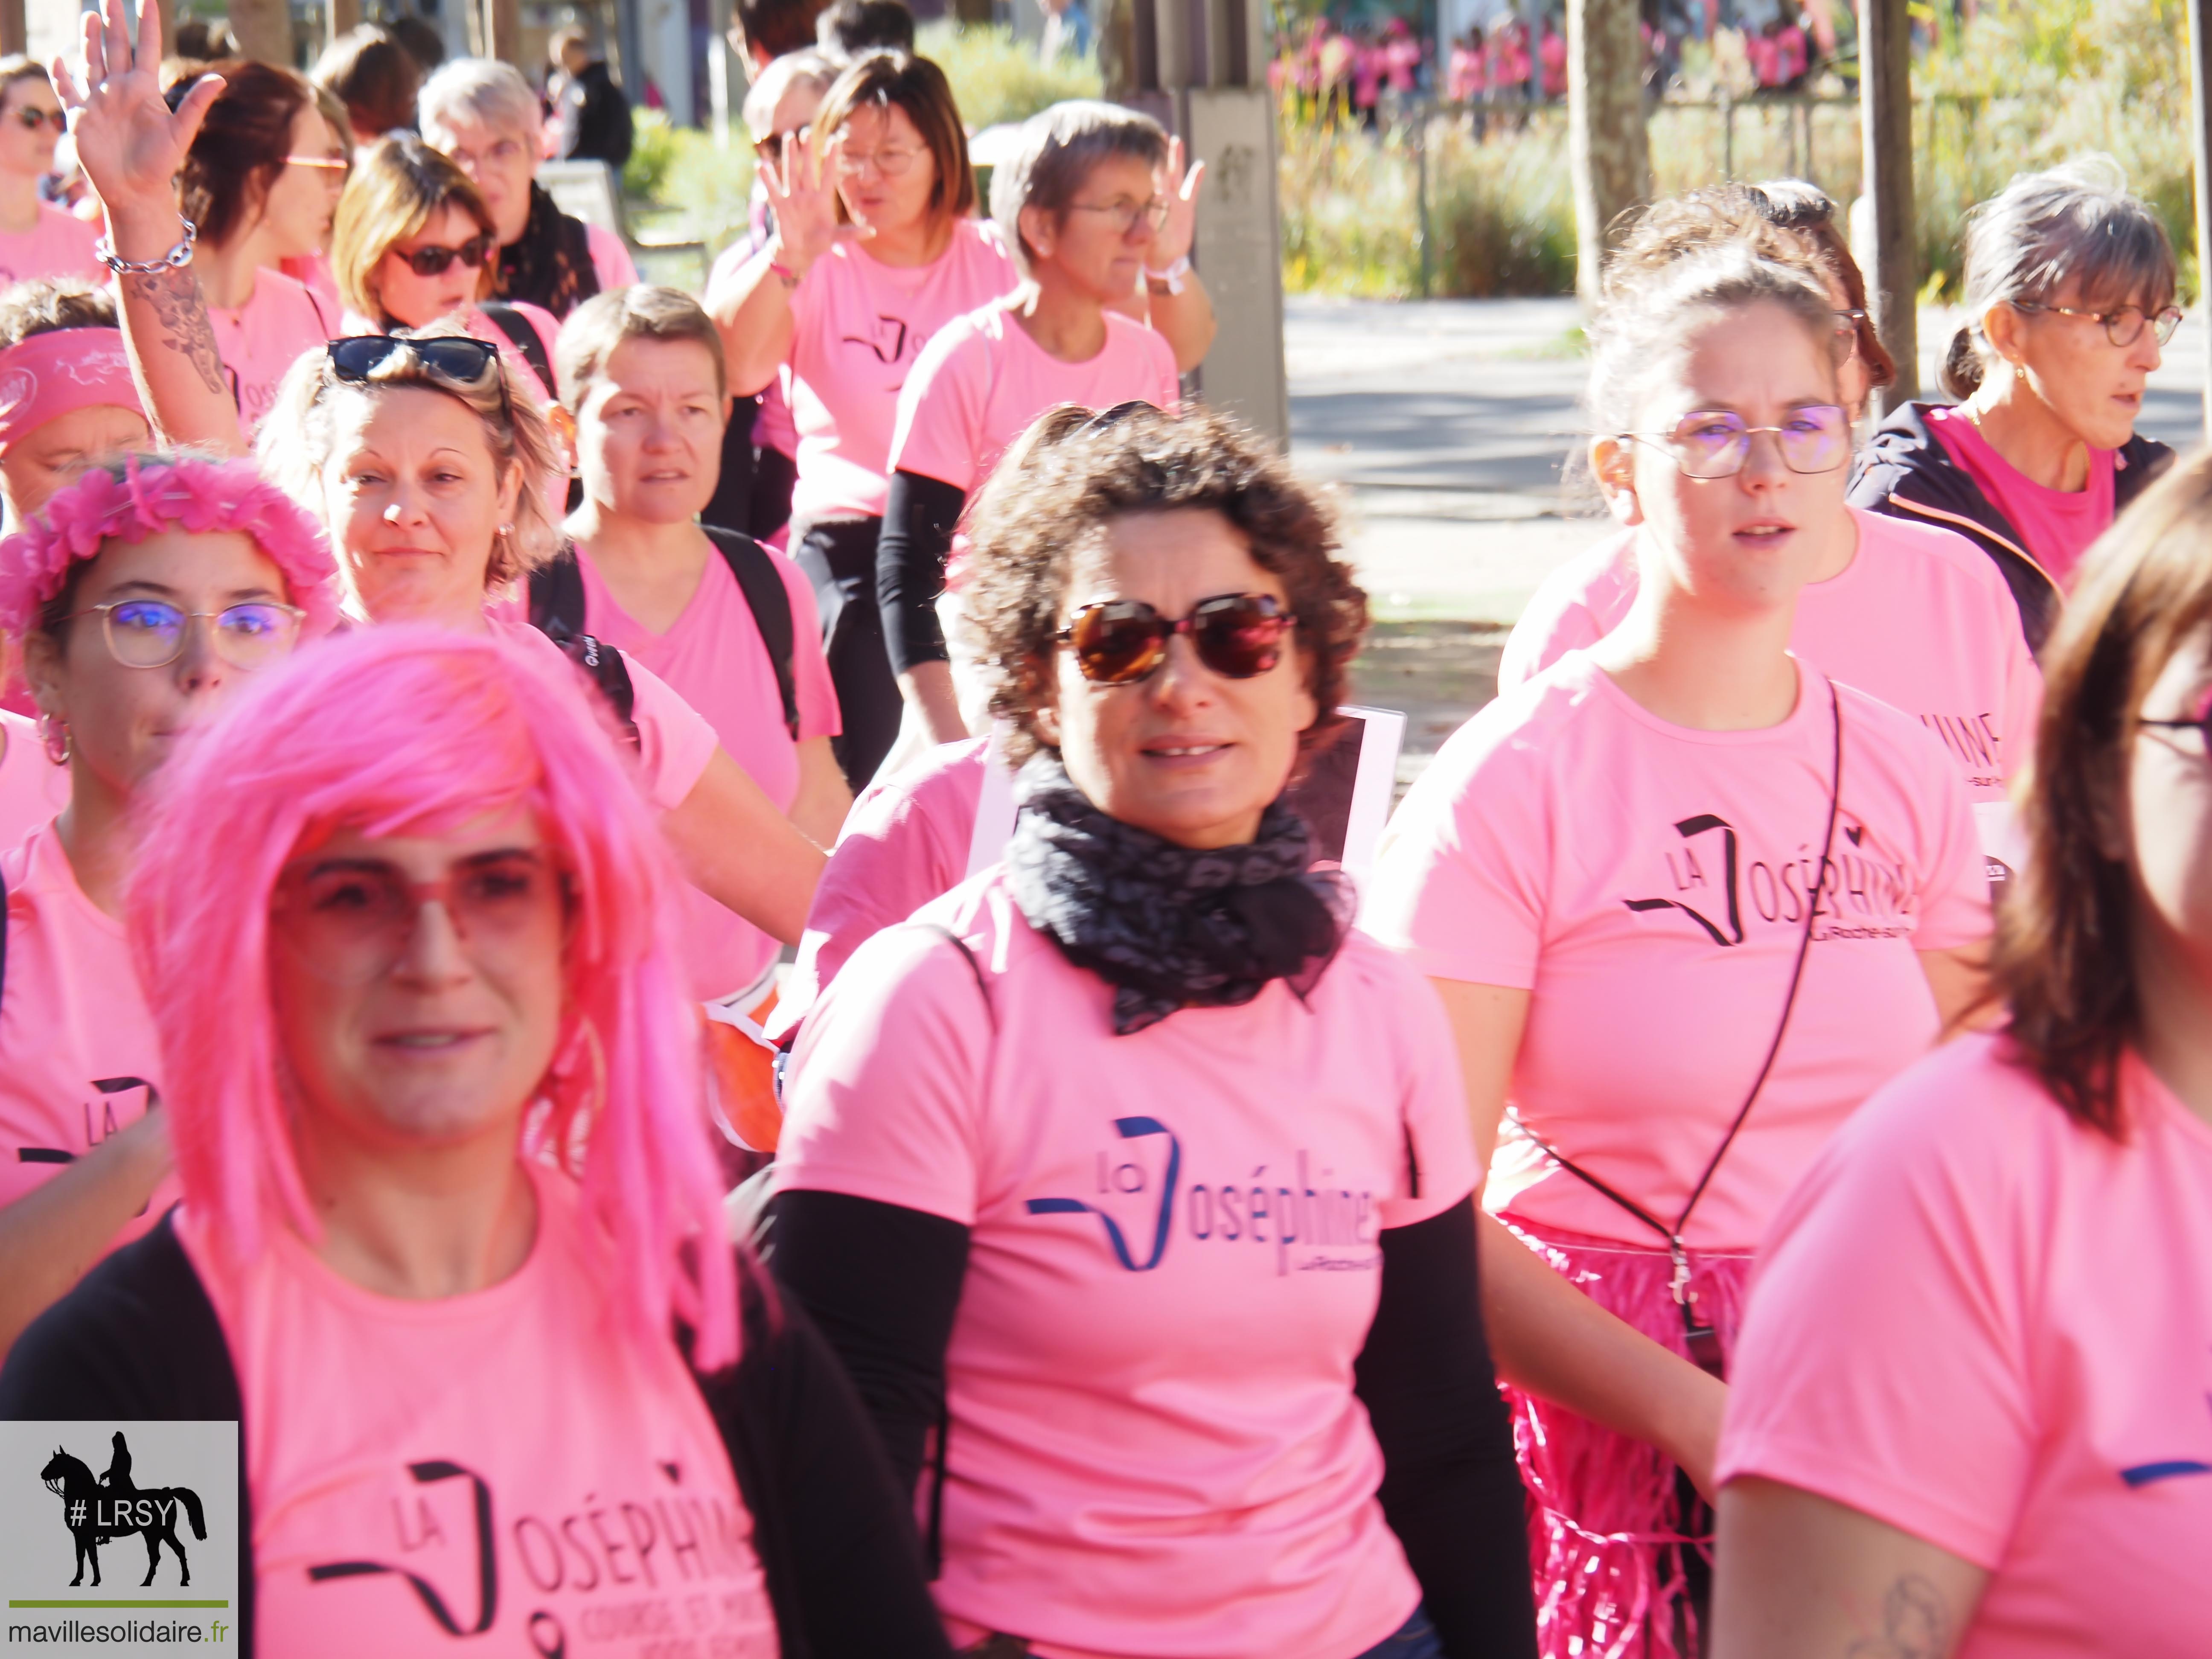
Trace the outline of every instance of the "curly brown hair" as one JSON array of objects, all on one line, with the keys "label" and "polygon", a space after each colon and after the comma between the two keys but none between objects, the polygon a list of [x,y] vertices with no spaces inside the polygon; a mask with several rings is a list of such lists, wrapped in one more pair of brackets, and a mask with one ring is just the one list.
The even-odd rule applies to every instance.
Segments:
[{"label": "curly brown hair", "polygon": [[1018,763],[1045,745],[1036,732],[1036,714],[1053,702],[1053,668],[1064,601],[1079,560],[1098,546],[1107,524],[1127,514],[1190,508],[1217,513],[1246,538],[1253,561],[1281,580],[1295,617],[1297,649],[1321,716],[1301,737],[1301,752],[1310,752],[1336,728],[1349,665],[1360,649],[1370,622],[1367,597],[1342,559],[1337,514],[1265,441],[1231,418],[1201,406],[1171,414],[1136,404],[1096,416],[1069,404],[1048,411],[1013,446],[978,496],[969,525],[973,549],[966,606],[982,640],[993,713],[1013,726],[1008,757]]}]

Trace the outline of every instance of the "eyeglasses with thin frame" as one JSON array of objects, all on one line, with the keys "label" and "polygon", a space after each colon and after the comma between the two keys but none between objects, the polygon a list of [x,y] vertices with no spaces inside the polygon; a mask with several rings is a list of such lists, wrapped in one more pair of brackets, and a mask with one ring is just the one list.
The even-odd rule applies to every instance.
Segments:
[{"label": "eyeglasses with thin frame", "polygon": [[457,246],[432,245],[411,250],[393,248],[389,251],[407,264],[416,275],[425,277],[441,276],[457,259],[468,270],[480,270],[489,255],[494,240],[489,234],[480,234]]},{"label": "eyeglasses with thin frame", "polygon": [[2094,321],[2101,325],[2109,342],[2118,349],[2131,346],[2139,339],[2148,321],[2154,329],[2157,343],[2162,347],[2169,342],[2185,316],[2180,307],[2170,305],[2154,313],[2146,313],[2142,307],[2130,303],[2103,313],[2038,302],[2012,301],[2014,309],[2032,313],[2049,313]]},{"label": "eyeglasses with thin frame", "polygon": [[889,179],[902,177],[911,170],[924,150],[901,147],[882,147],[872,152],[857,153],[848,149],[841,149],[836,155],[836,167],[842,175],[860,176],[872,166],[883,178]]},{"label": "eyeglasses with thin frame", "polygon": [[1203,598],[1183,618],[1170,621],[1148,603],[1133,600],[1100,601],[1080,607],[1054,638],[1071,647],[1083,678],[1097,685],[1128,685],[1150,678],[1165,662],[1170,640],[1187,633],[1202,665],[1226,678],[1249,679],[1271,672],[1279,663],[1285,635],[1296,622],[1281,600],[1268,594],[1239,593]]},{"label": "eyeglasses with thin frame", "polygon": [[1069,210],[1104,215],[1118,234],[1127,236],[1140,218],[1147,222],[1152,234],[1157,234],[1164,229],[1170,212],[1170,204],[1164,199],[1155,197],[1140,204],[1121,198],[1108,204],[1070,203]]},{"label": "eyeglasses with thin frame", "polygon": [[1869,321],[1869,313],[1866,309],[1837,307],[1833,313],[1836,319],[1836,331],[1842,354],[1839,362],[1846,362],[1859,353],[1862,327]]},{"label": "eyeglasses with thin frame", "polygon": [[512,957],[523,950],[543,948],[565,916],[569,886],[552,858],[535,848],[503,848],[463,859],[437,881],[416,881],[386,860],[366,858],[308,859],[287,866],[279,875],[271,902],[271,928],[316,976],[340,984],[366,984],[384,977],[404,957],[428,905],[440,905],[464,948],[477,960]]},{"label": "eyeglasses with thin frame", "polygon": [[1762,434],[1772,434],[1785,465],[1793,472],[1813,476],[1834,471],[1850,459],[1850,422],[1844,410],[1835,405],[1805,405],[1791,411],[1781,426],[1751,427],[1739,416],[1730,411],[1694,411],[1680,417],[1672,433],[1616,434],[1620,440],[1646,443],[1665,453],[1687,477],[1706,481],[1739,474],[1747,461],[1753,439]]},{"label": "eyeglasses with thin frame", "polygon": [[72,618],[97,615],[101,618],[104,641],[112,657],[123,666],[155,670],[171,665],[183,655],[192,623],[209,622],[210,645],[216,655],[232,666],[249,672],[258,670],[290,653],[305,611],[275,601],[246,601],[216,611],[190,611],[165,600],[141,598],[108,602],[72,614]]},{"label": "eyeglasses with thin frame", "polygon": [[30,106],[17,107],[13,112],[17,122],[27,130],[35,131],[49,126],[58,136],[66,131],[66,114],[61,108],[46,109]]}]

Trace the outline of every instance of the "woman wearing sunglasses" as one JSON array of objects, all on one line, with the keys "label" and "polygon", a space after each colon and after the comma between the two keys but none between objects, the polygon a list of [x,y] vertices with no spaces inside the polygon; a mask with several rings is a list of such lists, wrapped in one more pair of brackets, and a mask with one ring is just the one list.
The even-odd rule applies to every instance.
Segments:
[{"label": "woman wearing sunglasses", "polygon": [[924,1589],[912,1529],[850,1389],[811,1326],[726,1239],[701,1115],[698,1046],[666,945],[676,875],[580,685],[556,662],[513,641],[398,628],[361,630],[305,653],[197,738],[167,777],[132,890],[131,928],[168,1073],[183,1204],[117,1254],[20,1341],[0,1372],[0,1418],[94,1411],[124,1419],[243,1419],[235,1644],[333,1659],[461,1649],[507,1656],[692,1650],[745,1659],[933,1659],[947,1652]]},{"label": "woman wearing sunglasses", "polygon": [[[1510,1106],[1515,1121],[1485,1198],[1528,1248],[1503,1240],[1482,1259],[1486,1296],[1530,1487],[1542,1651],[1663,1659],[1698,1652],[1711,1473],[1723,1389],[1752,1252],[1781,1196],[1864,1096],[1930,1047],[1978,995],[1990,897],[1966,792],[1939,744],[1912,718],[1830,678],[1790,649],[1796,604],[1825,546],[1809,529],[1840,517],[1849,454],[1828,295],[1814,277],[1735,244],[1612,280],[1593,337],[1591,468],[1620,516],[1638,528],[1638,590],[1621,624],[1485,709],[1450,740],[1398,809],[1366,898],[1364,923],[1437,984],[1455,1030],[1478,1142],[1487,1159]],[[1591,1298],[1579,1323],[1563,1308],[1534,1317],[1528,1273],[1548,1267]]]},{"label": "woman wearing sunglasses", "polygon": [[1963,1041],[1905,1073],[1852,1118],[1776,1219],[1747,1319],[1722,1455],[1714,1659],[1856,1652],[2029,1656],[2185,1653],[2203,1645],[2203,1564],[2212,1556],[2212,1448],[2204,1395],[2212,1322],[2212,929],[2203,877],[2212,855],[2212,469],[2199,454],[2146,494],[2087,561],[2044,658],[2051,688],[2023,810],[2034,853],[2002,916],[1992,985],[2009,1012],[2003,1030]]},{"label": "woman wearing sunglasses", "polygon": [[[1826,672],[1916,717],[1943,742],[1972,798],[1985,852],[2006,869],[2020,861],[2007,791],[2027,757],[2042,684],[2003,578],[1979,549],[1950,529],[1837,502],[1833,512],[1800,520],[1800,532],[1822,549],[1796,603],[1791,646]],[[1654,204],[1625,238],[1616,258],[1640,280],[1662,284],[1679,260],[1736,242],[1823,282],[1833,304],[1850,295],[1829,243],[1835,232],[1822,218],[1823,235],[1785,228],[1803,210],[1774,187],[1729,187]],[[1508,641],[1498,669],[1501,691],[1520,686],[1571,651],[1590,647],[1626,617],[1638,592],[1639,543],[1652,532],[1648,523],[1632,526],[1552,574],[1529,603]],[[1869,382],[1868,354],[1856,307],[1838,307],[1838,393],[1848,417]],[[1735,465],[1742,453],[1731,438],[1723,455]]]},{"label": "woman wearing sunglasses", "polygon": [[1002,453],[1042,412],[1061,403],[1105,410],[1135,399],[1172,410],[1180,391],[1174,352],[1159,333],[1112,308],[1132,292],[1170,210],[1162,191],[1169,161],[1167,137],[1151,117],[1103,103],[1070,100],[1030,118],[1012,154],[994,170],[993,217],[1024,280],[1013,294],[947,324],[923,350],[899,396],[886,514],[877,556],[876,592],[890,653],[917,743],[953,743],[968,736],[954,690],[945,638],[936,613],[954,530],[969,497],[989,476]]},{"label": "woman wearing sunglasses", "polygon": [[162,265],[163,275],[197,284],[204,299],[216,365],[249,438],[273,407],[278,386],[295,359],[337,332],[337,320],[316,291],[280,268],[286,261],[308,261],[326,250],[349,166],[349,136],[323,113],[313,86],[293,70],[255,61],[232,58],[171,88],[173,107],[193,106],[196,119],[181,165],[181,224],[168,227],[169,246],[151,252],[151,260],[168,259],[173,246],[191,247],[189,270]]},{"label": "woman wearing sunglasses", "polygon": [[354,334],[425,328],[450,319],[475,337],[501,348],[542,404],[556,398],[551,360],[559,325],[550,313],[528,302],[489,300],[496,231],[477,190],[449,159],[410,134],[380,139],[356,155],[354,173],[339,204],[331,238],[331,271],[347,312],[343,331]]},{"label": "woman wearing sunglasses", "polygon": [[966,1652],[1156,1654],[1166,1631],[1186,1657],[1522,1655],[1532,1650],[1522,1499],[1485,1343],[1475,1284],[1472,1152],[1446,1028],[1420,981],[1351,927],[1341,878],[1313,869],[1310,832],[1279,798],[1303,752],[1327,727],[1366,619],[1326,511],[1260,440],[1217,415],[1139,411],[1038,450],[978,517],[975,594],[995,667],[994,708],[1016,730],[1022,812],[1005,862],[864,945],[812,1012],[795,1050],[767,1231],[778,1277],[832,1335],[926,1521],[945,1626]]},{"label": "woman wearing sunglasses", "polygon": [[131,824],[144,785],[180,741],[244,681],[288,655],[298,637],[325,631],[336,618],[336,570],[317,526],[247,462],[144,457],[94,469],[55,494],[24,530],[0,543],[0,628],[21,641],[46,756],[68,771],[67,806],[0,857],[7,920],[0,980],[0,1350],[110,1248],[151,1227],[173,1194],[160,1101],[167,1079],[124,934],[125,896],[141,844]]},{"label": "woman wearing sunglasses", "polygon": [[[519,580],[550,559],[559,536],[546,500],[557,465],[548,422],[492,345],[461,334],[343,337],[301,361],[285,383],[282,416],[262,429],[262,469],[321,518],[345,576],[350,605],[370,622],[417,621],[470,633],[527,629],[511,602]],[[717,744],[712,726],[642,665],[582,639],[573,651],[635,732],[639,781],[696,886],[775,938],[795,942],[823,858]],[[196,89],[173,114],[160,98],[149,64],[159,60],[160,32],[141,25],[135,57],[118,0],[87,26],[88,88],[64,89],[79,105],[78,147],[106,205],[123,256],[137,259],[173,232],[175,210],[165,182],[207,102]],[[188,272],[128,273],[122,281],[126,343],[149,390],[157,425],[173,440],[240,448],[234,413],[204,371],[204,317]]]},{"label": "woman wearing sunglasses", "polygon": [[1958,530],[1996,562],[2014,596],[2027,643],[2039,649],[2053,623],[2081,554],[2172,459],[2167,447],[2135,433],[2147,381],[2179,320],[2175,258],[2160,220],[2108,158],[2092,156],[2022,178],[1971,213],[1965,248],[1966,322],[1949,343],[1941,381],[1955,406],[1910,402],[1893,411],[1877,431],[1855,472],[1850,499],[1857,506]]},{"label": "woman wearing sunglasses", "polygon": [[64,130],[64,112],[46,70],[27,57],[0,57],[0,290],[20,282],[51,277],[100,277],[103,274],[94,250],[97,228],[41,198],[40,184],[54,169],[56,146]]}]

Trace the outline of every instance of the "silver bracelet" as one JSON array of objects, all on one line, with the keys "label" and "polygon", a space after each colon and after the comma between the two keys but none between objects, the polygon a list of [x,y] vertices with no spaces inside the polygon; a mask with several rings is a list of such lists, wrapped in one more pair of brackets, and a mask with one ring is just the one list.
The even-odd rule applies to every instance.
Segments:
[{"label": "silver bracelet", "polygon": [[185,234],[160,259],[146,262],[126,261],[115,255],[111,237],[103,236],[94,244],[94,256],[104,267],[117,274],[156,274],[167,270],[185,268],[191,263],[198,234],[197,225],[179,215],[179,222]]}]

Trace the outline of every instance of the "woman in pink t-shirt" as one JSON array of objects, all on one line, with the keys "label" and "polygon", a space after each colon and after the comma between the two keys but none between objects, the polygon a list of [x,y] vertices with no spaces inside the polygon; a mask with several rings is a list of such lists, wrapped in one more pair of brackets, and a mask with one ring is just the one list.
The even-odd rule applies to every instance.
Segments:
[{"label": "woman in pink t-shirt", "polygon": [[[732,532],[702,530],[696,516],[714,491],[728,402],[720,333],[696,301],[671,289],[638,285],[586,301],[562,329],[560,365],[577,432],[585,501],[568,521],[575,615],[566,621],[643,663],[709,721],[722,745],[802,834],[821,847],[833,845],[852,799],[830,748],[839,715],[807,581],[795,566]],[[753,1012],[777,957],[777,941],[698,892],[686,895],[683,955],[695,995]],[[564,576],[560,562],[532,574],[533,616],[544,621]],[[776,583],[776,593],[750,598],[738,572]],[[765,624],[753,606],[758,602],[783,613]]]},{"label": "woman in pink t-shirt", "polygon": [[[527,627],[511,603],[518,580],[551,556],[558,534],[545,506],[545,483],[557,464],[547,421],[495,348],[457,333],[422,337],[349,337],[297,363],[285,385],[282,418],[264,425],[259,449],[264,471],[319,514],[333,544],[355,611],[372,622],[418,621],[472,634]],[[586,637],[568,644],[636,735],[637,779],[696,885],[778,939],[796,941],[823,859],[715,741],[712,728],[650,672]],[[105,28],[88,33],[88,85],[63,88],[77,113],[77,148],[106,205],[121,256],[141,263],[158,257],[176,215],[166,180],[211,100],[203,85],[170,112],[155,88],[161,35],[142,25],[135,49],[113,8]],[[122,280],[125,337],[162,429],[172,437],[235,451],[243,447],[234,410],[202,371],[198,289],[159,273]],[[532,629],[540,649],[558,648]]]},{"label": "woman in pink t-shirt", "polygon": [[965,506],[1009,447],[1044,411],[1063,403],[1103,410],[1136,400],[1172,410],[1180,398],[1174,353],[1162,336],[1113,307],[1130,294],[1169,213],[1166,136],[1151,117],[1108,104],[1073,100],[1033,116],[992,177],[993,217],[1024,280],[1012,294],[945,325],[921,353],[899,395],[886,513],[876,561],[875,590],[891,661],[914,726],[933,744],[968,737],[954,690],[948,650],[936,611],[955,527]]},{"label": "woman in pink t-shirt", "polygon": [[1521,1492],[1484,1341],[1475,1267],[1473,1152],[1443,1019],[1419,978],[1352,929],[1341,875],[1311,867],[1311,832],[1279,797],[1336,700],[1366,620],[1326,513],[1267,445],[1219,415],[1139,412],[1041,451],[978,518],[975,588],[1021,771],[1022,815],[1004,861],[864,945],[810,1017],[794,1053],[766,1233],[780,1280],[834,1333],[940,1559],[937,1603],[963,1651],[1134,1659],[1171,1642],[1185,1659],[1437,1659],[1532,1653]]},{"label": "woman in pink t-shirt", "polygon": [[1992,982],[2008,1023],[1920,1063],[1880,1093],[1838,1135],[1777,1218],[1753,1286],[1722,1449],[1714,1659],[1853,1651],[2001,1659],[2194,1653],[2204,1648],[2204,1567],[2212,1553],[2212,918],[2203,874],[2212,865],[2212,466],[2199,454],[2153,489],[2089,558],[2045,657],[2050,690],[2023,811],[2033,855],[2003,912]]},{"label": "woman in pink t-shirt", "polygon": [[1485,1255],[1486,1291],[1511,1296],[1504,1272],[1546,1262],[1591,1298],[1582,1363],[1547,1376],[1521,1369],[1525,1322],[1496,1319],[1535,1510],[1532,1530],[1544,1651],[1656,1658],[1694,1651],[1709,1519],[1691,1484],[1708,1492],[1717,1419],[1723,1374],[1752,1252],[1780,1198],[1862,1098],[1928,1048],[1978,994],[1990,900],[1963,784],[1920,724],[1789,654],[1796,601],[1823,547],[1806,529],[1840,514],[1849,451],[1828,295],[1809,275],[1731,244],[1614,283],[1594,331],[1592,470],[1621,517],[1643,527],[1638,596],[1620,627],[1486,708],[1449,742],[1395,817],[1365,901],[1364,924],[1434,980],[1453,1022],[1480,1143],[1489,1152],[1510,1105],[1514,1126],[1485,1200],[1526,1243]]},{"label": "woman in pink t-shirt", "polygon": [[31,59],[17,57],[0,61],[0,289],[29,280],[64,276],[98,279],[103,273],[93,250],[98,235],[94,227],[41,197],[41,184],[54,169],[56,148],[64,129],[64,112],[45,69]]},{"label": "woman in pink t-shirt", "polygon": [[2109,158],[2090,157],[2021,178],[1971,214],[1965,249],[1966,322],[1952,340],[1942,367],[1942,388],[1957,404],[1906,403],[1890,413],[1858,463],[1850,493],[1855,505],[1954,528],[1978,543],[2013,589],[2030,647],[2041,647],[2082,553],[2172,459],[2167,447],[2135,433],[2148,379],[2180,319],[2175,257],[2155,210],[2127,191],[2124,178]]},{"label": "woman in pink t-shirt", "polygon": [[430,1651],[464,1633],[495,1654],[635,1651],[635,1634],[670,1632],[729,1659],[945,1655],[908,1523],[848,1382],[811,1327],[726,1240],[714,1167],[699,1120],[698,1036],[665,942],[678,878],[649,811],[627,782],[602,709],[561,662],[514,638],[398,627],[359,630],[300,655],[199,733],[165,777],[131,888],[131,931],[165,1061],[182,1202],[33,1325],[0,1369],[0,1418],[218,1419],[240,1424],[240,1490],[204,1492],[215,1524],[234,1528],[242,1598],[231,1604],[240,1647],[336,1658]]},{"label": "woman in pink t-shirt", "polygon": [[221,86],[193,133],[182,167],[182,215],[198,228],[191,270],[204,295],[219,368],[249,438],[269,415],[283,377],[296,359],[339,331],[337,320],[307,286],[278,269],[281,262],[324,252],[349,165],[350,137],[323,115],[311,84],[292,70],[252,60],[230,59],[198,79],[179,79],[168,94],[178,106],[213,77]]},{"label": "woman in pink t-shirt", "polygon": [[77,279],[41,280],[18,284],[0,297],[0,502],[9,528],[19,527],[58,489],[99,458],[146,446],[151,434],[131,377],[112,296]]},{"label": "woman in pink t-shirt", "polygon": [[55,494],[25,530],[0,543],[0,626],[24,641],[24,665],[38,702],[40,745],[70,780],[64,809],[0,858],[7,929],[0,957],[0,1350],[110,1248],[154,1224],[169,1169],[167,1135],[156,1106],[165,1074],[123,934],[124,896],[138,847],[129,820],[142,787],[186,730],[204,721],[242,682],[284,658],[300,636],[326,632],[337,617],[336,570],[318,526],[246,462],[137,457],[91,471]]}]

